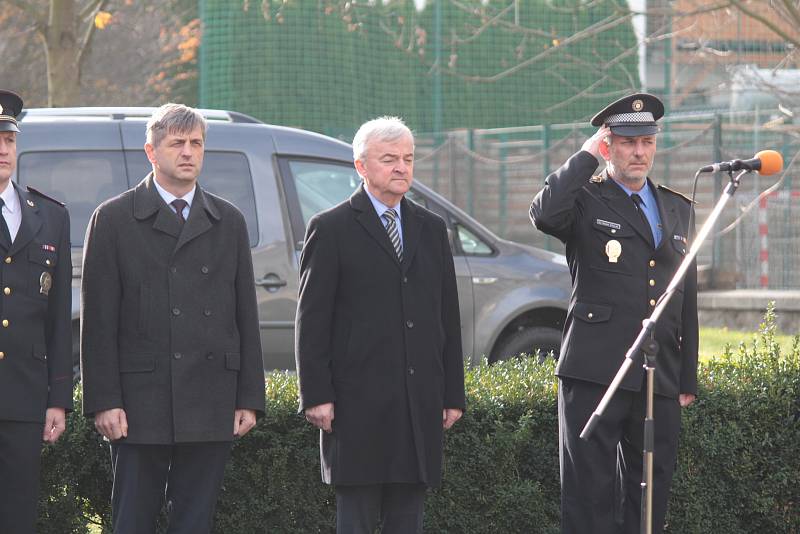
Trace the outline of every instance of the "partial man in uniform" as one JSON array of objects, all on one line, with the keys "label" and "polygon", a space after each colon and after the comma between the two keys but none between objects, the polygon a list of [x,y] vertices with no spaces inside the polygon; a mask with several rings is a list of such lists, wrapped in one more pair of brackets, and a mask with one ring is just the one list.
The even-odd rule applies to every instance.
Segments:
[{"label": "partial man in uniform", "polygon": [[234,437],[246,434],[256,424],[256,414],[264,410],[264,378],[253,271],[245,217],[232,204],[203,190],[197,183],[203,161],[207,122],[198,111],[182,105],[167,104],[157,109],[147,123],[145,150],[154,170],[136,187],[98,206],[87,228],[83,262],[81,348],[85,414],[94,417],[96,429],[110,441],[113,473],[112,511],[114,534],[153,534],[166,495],[169,533],[203,534],[211,531],[215,506]]},{"label": "partial man in uniform", "polygon": [[25,534],[35,532],[36,510],[38,500],[41,443],[54,443],[65,430],[65,413],[72,409],[71,260],[69,215],[63,205],[30,188],[24,192],[9,180],[16,169],[16,143],[19,130],[16,118],[23,108],[23,100],[13,92],[0,90],[0,254],[3,260],[0,264],[0,394],[0,533]]},{"label": "partial man in uniform", "polygon": [[445,223],[440,217],[404,197],[413,182],[414,138],[400,118],[384,117],[364,123],[354,137],[353,148],[356,169],[364,181],[349,199],[309,220],[301,258],[299,300],[296,322],[296,353],[301,409],[309,421],[321,429],[321,457],[323,482],[335,485],[337,508],[337,533],[372,534],[380,523],[383,533],[422,533],[425,488],[440,485],[442,466],[443,431],[459,420],[465,407],[463,361],[455,271]]},{"label": "partial man in uniform", "polygon": [[[639,533],[645,400],[644,372],[640,364],[632,366],[588,443],[578,436],[605,392],[641,328],[643,319],[649,316],[687,252],[692,207],[687,198],[648,179],[656,151],[658,121],[665,109],[656,96],[640,93],[620,99],[599,112],[590,123],[600,129],[561,168],[547,177],[544,188],[535,196],[529,213],[535,227],[565,242],[573,286],[557,370],[559,394],[562,532],[569,534]],[[654,514],[652,532],[662,532],[676,458],[682,407],[688,407],[695,399],[698,338],[696,267],[693,263],[655,328],[655,339],[659,344],[655,380]],[[604,171],[595,175],[600,161],[607,163]]]}]

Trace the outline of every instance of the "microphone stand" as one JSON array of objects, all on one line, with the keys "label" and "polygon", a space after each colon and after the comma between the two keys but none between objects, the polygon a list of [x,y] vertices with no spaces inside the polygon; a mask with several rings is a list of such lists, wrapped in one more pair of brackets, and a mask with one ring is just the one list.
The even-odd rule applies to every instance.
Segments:
[{"label": "microphone stand", "polygon": [[608,405],[631,366],[640,350],[644,353],[644,366],[646,373],[646,414],[644,424],[642,491],[641,534],[652,534],[653,461],[655,423],[653,416],[654,380],[658,345],[654,338],[655,325],[674,294],[703,243],[721,214],[722,210],[739,186],[741,177],[750,170],[744,170],[734,177],[732,171],[728,171],[730,180],[717,203],[695,238],[688,253],[676,271],[666,290],[659,300],[650,316],[642,321],[642,328],[634,342],[628,350],[624,360],[608,388],[580,434],[581,439],[588,441],[599,422]]}]

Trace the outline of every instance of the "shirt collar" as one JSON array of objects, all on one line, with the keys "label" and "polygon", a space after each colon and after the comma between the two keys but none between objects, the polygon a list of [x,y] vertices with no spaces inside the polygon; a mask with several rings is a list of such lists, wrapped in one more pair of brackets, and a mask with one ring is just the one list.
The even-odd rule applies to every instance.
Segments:
[{"label": "shirt collar", "polygon": [[5,208],[11,213],[16,213],[19,209],[20,206],[19,201],[19,197],[15,190],[13,183],[9,180],[8,184],[6,188],[0,196],[3,200],[5,204]]},{"label": "shirt collar", "polygon": [[157,178],[153,177],[153,182],[159,194],[166,203],[170,205],[173,200],[180,198],[187,202],[188,207],[191,208],[193,198],[195,194],[196,190],[196,185],[186,194],[182,197],[177,197],[160,186],[158,182]]},{"label": "shirt collar", "polygon": [[654,202],[654,198],[648,181],[646,181],[643,187],[639,191],[635,191],[627,187],[621,182],[617,181],[616,183],[624,190],[629,197],[635,193],[639,195],[643,203],[646,208],[651,208],[655,206]]},{"label": "shirt collar", "polygon": [[395,208],[391,208],[387,206],[371,194],[365,183],[364,189],[373,205],[377,213],[379,218],[389,209],[393,209],[397,215],[397,219],[401,221],[401,211],[399,203]]}]

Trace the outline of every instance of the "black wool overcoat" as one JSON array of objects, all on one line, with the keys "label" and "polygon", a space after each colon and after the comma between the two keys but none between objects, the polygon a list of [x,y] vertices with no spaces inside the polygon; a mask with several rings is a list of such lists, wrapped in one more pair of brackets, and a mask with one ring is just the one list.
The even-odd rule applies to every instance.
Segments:
[{"label": "black wool overcoat", "polygon": [[61,407],[68,411],[72,409],[72,364],[71,287],[72,277],[69,216],[64,206],[33,190],[23,191],[10,184],[18,193],[22,217],[20,227],[12,245],[0,234],[0,278],[2,285],[0,296],[0,355],[0,420],[27,422],[44,422],[46,409],[52,407]]},{"label": "black wool overcoat", "polygon": [[301,259],[299,302],[296,320],[296,354],[300,393],[300,410],[332,401],[336,407],[332,434],[321,434],[321,454],[323,481],[335,484],[365,484],[403,482],[418,482],[437,487],[441,478],[443,438],[442,408],[465,408],[463,367],[458,300],[454,267],[445,224],[439,216],[405,198],[401,203],[403,242],[403,262],[399,262],[387,233],[362,185],[348,200],[310,219]]},{"label": "black wool overcoat", "polygon": [[[606,385],[610,383],[641,328],[643,319],[649,316],[687,252],[687,243],[694,230],[690,226],[691,204],[685,197],[662,186],[650,185],[657,201],[662,227],[662,239],[657,249],[652,243],[652,237],[627,193],[604,173],[592,178],[599,162],[592,154],[582,151],[572,156],[559,170],[547,177],[544,187],[534,199],[529,213],[535,227],[564,241],[573,284],[557,371],[557,375]],[[655,337],[659,344],[656,372],[655,393],[676,399],[680,393],[696,394],[698,336],[696,263],[692,262],[682,282],[656,325]],[[619,387],[635,391],[641,390],[644,372],[640,365],[633,365]],[[619,249],[607,248],[612,241]]]},{"label": "black wool overcoat", "polygon": [[130,426],[126,442],[138,444],[168,444],[177,442],[232,441],[235,409],[264,410],[264,376],[251,254],[244,217],[232,204],[197,187],[188,218],[184,225],[157,192],[151,173],[135,188],[101,204],[92,215],[87,229],[83,260],[81,346],[84,414],[90,415],[112,408],[124,408]]}]

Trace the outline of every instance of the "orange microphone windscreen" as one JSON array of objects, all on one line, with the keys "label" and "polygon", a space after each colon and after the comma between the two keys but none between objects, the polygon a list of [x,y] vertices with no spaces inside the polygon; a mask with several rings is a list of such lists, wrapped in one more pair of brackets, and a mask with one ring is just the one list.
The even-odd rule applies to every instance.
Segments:
[{"label": "orange microphone windscreen", "polygon": [[757,153],[755,157],[761,160],[761,166],[757,173],[764,176],[775,174],[779,172],[783,169],[783,160],[781,154],[774,150],[764,150]]}]

